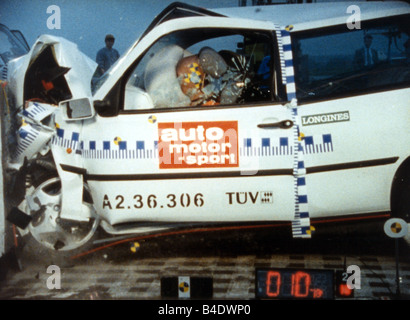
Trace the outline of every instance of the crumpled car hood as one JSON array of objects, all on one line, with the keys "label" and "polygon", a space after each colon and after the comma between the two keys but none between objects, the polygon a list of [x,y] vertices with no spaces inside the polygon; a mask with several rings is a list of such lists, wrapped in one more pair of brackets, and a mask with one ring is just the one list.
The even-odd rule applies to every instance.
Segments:
[{"label": "crumpled car hood", "polygon": [[45,35],[37,39],[31,50],[25,55],[10,62],[8,78],[8,90],[11,99],[9,120],[10,124],[6,121],[7,132],[10,158],[9,167],[18,170],[23,164],[25,159],[30,160],[47,147],[56,129],[53,114],[59,111],[59,102],[74,99],[91,98],[91,80],[98,64],[79,51],[75,44],[63,38]]},{"label": "crumpled car hood", "polygon": [[[63,38],[47,35],[40,36],[27,54],[10,62],[9,68],[8,81],[9,89],[15,100],[15,105],[17,108],[22,106],[26,100],[35,100],[48,103],[55,104],[64,99],[72,99],[88,97],[92,97],[91,88],[91,80],[98,64],[92,60],[78,49],[77,45]],[[47,93],[50,97],[47,102]]]}]

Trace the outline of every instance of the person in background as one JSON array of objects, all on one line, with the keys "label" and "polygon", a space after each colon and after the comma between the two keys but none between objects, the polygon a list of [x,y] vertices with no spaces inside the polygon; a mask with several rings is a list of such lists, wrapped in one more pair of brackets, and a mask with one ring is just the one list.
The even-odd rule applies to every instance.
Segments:
[{"label": "person in background", "polygon": [[376,50],[372,48],[371,48],[373,37],[369,34],[368,34],[364,36],[364,47],[356,51],[355,56],[355,63],[357,68],[369,68],[379,63],[378,54]]},{"label": "person in background", "polygon": [[119,57],[119,54],[117,50],[113,48],[113,47],[115,40],[114,36],[110,34],[108,34],[105,38],[105,42],[106,46],[98,51],[96,58],[96,61],[98,65],[98,70],[97,68],[98,75],[102,75],[103,74],[116,62]]}]

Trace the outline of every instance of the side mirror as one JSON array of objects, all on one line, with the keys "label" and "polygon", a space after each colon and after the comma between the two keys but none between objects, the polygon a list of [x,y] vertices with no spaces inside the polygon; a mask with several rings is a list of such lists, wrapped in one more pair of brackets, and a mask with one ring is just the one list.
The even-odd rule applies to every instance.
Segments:
[{"label": "side mirror", "polygon": [[62,101],[59,103],[59,107],[61,108],[64,120],[69,121],[82,120],[89,119],[95,116],[95,111],[92,103],[89,98],[80,98],[82,99],[77,99]]}]

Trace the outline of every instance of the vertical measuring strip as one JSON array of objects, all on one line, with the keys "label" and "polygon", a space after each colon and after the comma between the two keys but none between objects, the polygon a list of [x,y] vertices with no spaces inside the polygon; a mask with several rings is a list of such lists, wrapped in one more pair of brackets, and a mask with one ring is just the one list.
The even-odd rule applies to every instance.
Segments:
[{"label": "vertical measuring strip", "polygon": [[289,31],[294,27],[290,26],[281,29],[280,35],[281,39],[279,50],[284,50],[281,54],[284,60],[282,64],[283,65],[282,74],[284,70],[286,77],[286,85],[287,97],[290,102],[287,107],[291,108],[292,116],[292,120],[294,124],[293,129],[294,133],[293,142],[295,152],[294,153],[293,165],[295,210],[294,220],[292,222],[292,234],[294,238],[310,238],[312,229],[310,223],[308,200],[306,184],[306,171],[304,159],[304,148],[301,137],[300,130],[300,118],[298,115],[298,111],[296,95],[296,88],[294,74],[292,50],[290,33]]}]

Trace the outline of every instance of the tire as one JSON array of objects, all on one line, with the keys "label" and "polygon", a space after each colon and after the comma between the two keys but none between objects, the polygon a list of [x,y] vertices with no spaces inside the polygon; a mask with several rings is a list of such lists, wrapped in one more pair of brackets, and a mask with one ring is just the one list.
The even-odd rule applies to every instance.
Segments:
[{"label": "tire", "polygon": [[86,250],[92,245],[92,240],[95,236],[100,221],[94,210],[90,194],[86,185],[84,191],[83,204],[94,213],[89,222],[82,222],[60,219],[61,205],[61,187],[60,178],[54,174],[47,174],[34,183],[31,192],[27,197],[25,212],[33,218],[27,228],[29,232],[23,239],[25,244],[22,255],[22,260],[34,260],[49,264],[56,264],[60,266],[67,266],[72,264],[70,257]]},{"label": "tire", "polygon": [[398,197],[397,198],[397,205],[393,213],[394,217],[400,218],[406,221],[408,225],[408,230],[407,234],[403,239],[410,248],[410,179],[406,178],[402,183],[400,187],[400,192]]},{"label": "tire", "polygon": [[398,202],[396,210],[397,211],[393,214],[396,216],[403,219],[408,223],[410,223],[410,181],[408,180],[403,182],[403,184],[401,188],[399,196],[397,200]]}]

